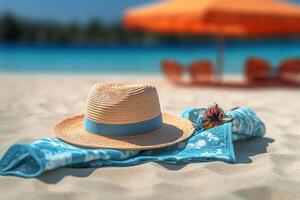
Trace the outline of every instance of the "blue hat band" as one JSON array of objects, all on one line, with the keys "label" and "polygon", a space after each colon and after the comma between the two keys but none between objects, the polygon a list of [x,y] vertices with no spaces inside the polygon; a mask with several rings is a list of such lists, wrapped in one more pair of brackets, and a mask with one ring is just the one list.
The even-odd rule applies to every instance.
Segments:
[{"label": "blue hat band", "polygon": [[96,134],[107,136],[128,136],[139,135],[144,134],[148,132],[154,131],[162,127],[162,116],[161,114],[149,120],[139,122],[135,123],[123,124],[107,124],[95,122],[91,120],[86,117],[84,117],[84,129],[89,132]]}]

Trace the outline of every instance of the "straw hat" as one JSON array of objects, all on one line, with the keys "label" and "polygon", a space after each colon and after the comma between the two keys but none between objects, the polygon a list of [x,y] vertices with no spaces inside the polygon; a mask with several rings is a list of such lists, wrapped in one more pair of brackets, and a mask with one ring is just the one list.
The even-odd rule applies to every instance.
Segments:
[{"label": "straw hat", "polygon": [[157,92],[155,87],[148,85],[103,84],[95,84],[90,90],[86,103],[85,114],[66,119],[60,122],[54,127],[54,131],[57,137],[69,143],[81,146],[93,148],[107,148],[128,150],[133,149],[141,150],[146,149],[153,149],[168,146],[179,142],[186,139],[191,136],[194,130],[193,124],[188,120],[175,117],[165,113],[161,113]]}]

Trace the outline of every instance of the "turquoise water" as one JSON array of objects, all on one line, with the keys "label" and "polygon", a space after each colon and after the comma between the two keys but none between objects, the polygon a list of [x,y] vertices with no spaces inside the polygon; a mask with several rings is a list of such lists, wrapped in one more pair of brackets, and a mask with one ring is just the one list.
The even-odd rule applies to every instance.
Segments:
[{"label": "turquoise water", "polygon": [[[165,58],[174,58],[186,65],[189,63],[198,59],[209,59],[215,62],[216,54],[216,45],[210,45],[190,45],[186,46],[164,45],[155,46],[123,45],[100,45],[96,46],[84,45],[71,46],[47,45],[0,45],[0,72],[53,73],[126,73],[130,74],[135,73],[160,73],[160,61]],[[226,44],[225,51],[225,73],[236,74],[242,73],[245,59],[250,56],[257,56],[266,58],[276,68],[282,59],[289,57],[300,57],[300,41],[288,42],[245,42],[242,44]]]}]

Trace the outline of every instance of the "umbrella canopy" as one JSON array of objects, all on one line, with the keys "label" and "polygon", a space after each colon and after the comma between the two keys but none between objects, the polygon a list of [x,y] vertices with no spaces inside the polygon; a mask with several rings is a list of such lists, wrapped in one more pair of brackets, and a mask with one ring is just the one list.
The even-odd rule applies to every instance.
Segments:
[{"label": "umbrella canopy", "polygon": [[181,34],[185,33],[194,34],[213,34],[219,36],[219,42],[217,58],[217,63],[219,78],[223,70],[223,56],[224,36],[260,36],[283,35],[300,33],[300,7],[287,2],[275,0],[165,0],[161,2],[133,9],[127,11],[124,17],[124,23],[125,27],[152,32],[168,33]]},{"label": "umbrella canopy", "polygon": [[158,3],[133,9],[127,11],[124,17],[124,25],[129,28],[139,29],[152,32],[170,33],[213,34],[218,34],[234,36],[265,35],[282,35],[294,33],[300,33],[300,7],[287,2],[275,0],[166,0]]}]

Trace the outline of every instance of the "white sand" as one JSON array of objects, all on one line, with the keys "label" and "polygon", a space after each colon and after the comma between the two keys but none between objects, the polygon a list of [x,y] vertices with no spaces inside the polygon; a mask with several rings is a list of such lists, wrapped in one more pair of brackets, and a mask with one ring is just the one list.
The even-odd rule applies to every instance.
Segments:
[{"label": "white sand", "polygon": [[54,76],[38,75],[34,76],[18,75],[0,75],[0,150],[1,154],[11,145],[17,142],[27,142],[46,137],[53,137],[52,126],[58,121],[65,117],[80,113],[82,113],[86,96],[89,88],[93,83],[102,82],[152,83],[158,88],[162,110],[175,114],[187,107],[204,107],[217,101],[225,110],[238,106],[245,106],[253,108],[266,124],[267,130],[266,137],[240,142],[234,145],[238,160],[238,164],[229,164],[221,162],[201,163],[192,164],[185,166],[164,166],[154,163],[150,163],[132,167],[120,168],[78,169],[70,169],[64,168],[49,172],[37,179],[25,179],[13,177],[0,177],[0,200],[19,199],[41,200],[70,199],[74,200],[95,199],[219,199],[300,199],[300,102],[300,91],[295,89],[246,89],[180,88],[169,85],[161,77],[119,77],[115,76],[99,77]]}]

